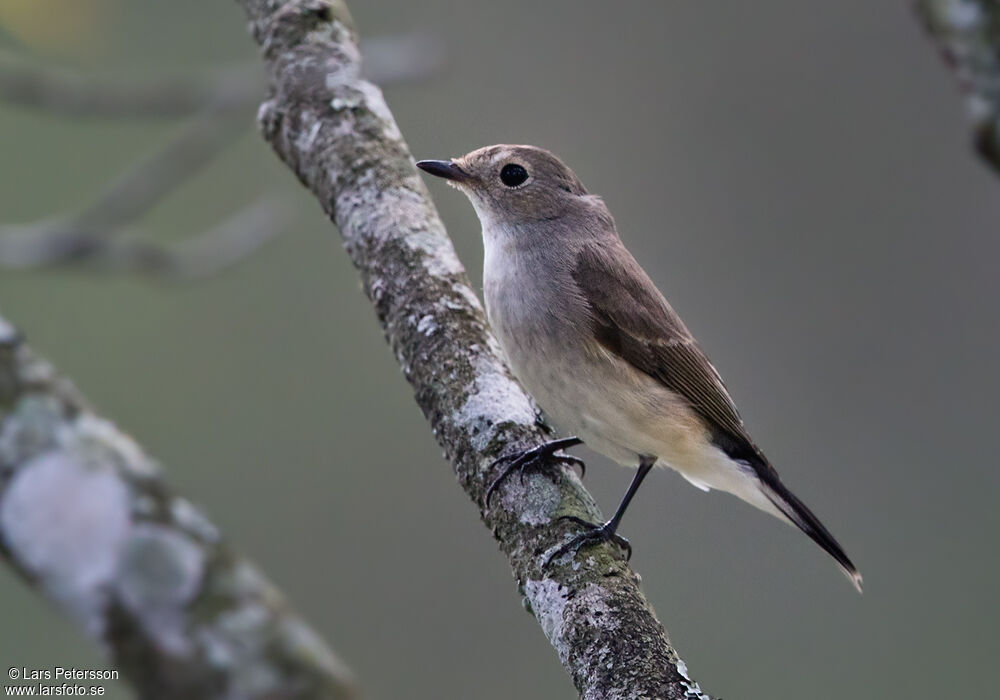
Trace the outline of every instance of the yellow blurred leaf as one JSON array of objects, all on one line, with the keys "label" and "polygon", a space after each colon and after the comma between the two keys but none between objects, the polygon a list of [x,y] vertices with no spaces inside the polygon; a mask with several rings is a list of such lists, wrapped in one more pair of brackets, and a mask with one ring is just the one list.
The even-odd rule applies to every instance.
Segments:
[{"label": "yellow blurred leaf", "polygon": [[99,45],[100,27],[114,0],[0,0],[0,30],[8,34],[24,45],[49,53],[72,53]]}]

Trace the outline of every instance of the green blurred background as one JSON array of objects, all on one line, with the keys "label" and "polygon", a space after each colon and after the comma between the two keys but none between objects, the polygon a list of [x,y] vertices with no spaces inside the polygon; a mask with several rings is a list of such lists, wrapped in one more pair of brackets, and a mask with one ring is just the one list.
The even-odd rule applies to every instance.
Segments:
[{"label": "green blurred background", "polygon": [[[959,93],[906,3],[831,2],[463,2],[383,0],[350,4],[363,34],[430,31],[444,43],[449,63],[434,80],[387,89],[387,97],[416,157],[448,157],[494,142],[535,143],[561,154],[593,192],[604,195],[628,244],[707,348],[741,407],[753,434],[794,489],[836,534],[866,575],[862,598],[806,537],[725,495],[699,493],[669,471],[651,476],[625,521],[644,588],[695,677],[712,693],[731,699],[993,697],[1000,642],[996,429],[1000,327],[996,310],[1000,181],[974,158]],[[251,128],[237,146],[156,210],[146,225],[160,240],[178,240],[203,230],[269,189],[291,193],[300,215],[293,229],[234,270],[205,282],[179,285],[79,271],[0,273],[0,309],[100,407],[164,464],[176,487],[206,509],[235,545],[255,559],[357,672],[369,698],[571,698],[574,691],[536,622],[522,610],[505,561],[456,483],[387,347],[335,230]],[[187,0],[0,0],[3,44],[42,61],[133,78],[191,72],[256,58],[236,3]],[[78,209],[123,168],[164,140],[177,126],[156,122],[73,121],[0,105],[0,219],[12,223]],[[0,666],[50,667],[101,663],[92,645],[7,570],[0,570]],[[481,247],[475,213],[460,194],[429,184],[473,281],[480,281]],[[589,488],[610,512],[631,475],[584,450]],[[123,683],[109,686],[115,698],[128,697]]]}]

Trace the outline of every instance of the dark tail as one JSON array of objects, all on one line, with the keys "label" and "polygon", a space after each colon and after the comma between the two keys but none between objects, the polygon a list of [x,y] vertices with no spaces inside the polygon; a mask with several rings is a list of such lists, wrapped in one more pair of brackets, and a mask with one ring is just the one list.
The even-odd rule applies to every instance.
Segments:
[{"label": "dark tail", "polygon": [[766,477],[761,480],[766,495],[777,508],[793,523],[836,560],[842,571],[861,594],[863,581],[860,573],[840,545],[828,530],[802,501],[797,498],[779,479],[772,467]]}]

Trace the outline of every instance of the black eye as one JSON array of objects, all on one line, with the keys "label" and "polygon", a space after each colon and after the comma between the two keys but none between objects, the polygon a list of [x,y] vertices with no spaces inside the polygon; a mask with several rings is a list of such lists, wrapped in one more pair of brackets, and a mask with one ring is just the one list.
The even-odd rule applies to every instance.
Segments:
[{"label": "black eye", "polygon": [[504,185],[512,188],[517,187],[524,183],[528,178],[528,174],[526,170],[523,166],[512,163],[504,166],[500,172],[500,178]]}]

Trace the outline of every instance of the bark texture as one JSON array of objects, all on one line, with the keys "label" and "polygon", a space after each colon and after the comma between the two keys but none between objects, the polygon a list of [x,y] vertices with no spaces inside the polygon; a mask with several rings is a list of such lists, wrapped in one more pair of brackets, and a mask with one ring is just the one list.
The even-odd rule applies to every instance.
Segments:
[{"label": "bark texture", "polygon": [[480,506],[482,516],[509,560],[526,607],[535,615],[582,697],[598,700],[633,698],[708,698],[689,677],[639,588],[638,578],[610,545],[585,549],[575,560],[565,557],[543,572],[544,559],[578,530],[554,519],[567,513],[597,522],[601,515],[575,475],[553,468],[551,478],[538,474],[505,482],[489,511],[482,505],[484,491],[498,470],[489,466],[498,456],[534,446],[546,439],[531,401],[509,374],[474,293],[379,89],[361,78],[357,38],[346,6],[337,0],[238,0],[248,14],[251,33],[261,47],[271,92],[259,111],[259,125],[267,141],[317,199],[341,232],[394,353],[464,490]]},{"label": "bark texture", "polygon": [[974,144],[978,153],[996,172],[1000,173],[1000,3],[995,0],[917,0],[915,6],[928,32],[939,48],[947,64],[953,71],[965,96],[968,111],[974,122]]},{"label": "bark texture", "polygon": [[123,674],[142,698],[337,699],[354,698],[350,674],[319,637],[289,609],[281,596],[249,561],[231,552],[212,523],[188,501],[168,490],[158,466],[127,436],[93,412],[72,385],[25,346],[12,326],[0,317],[0,558],[15,568],[29,584],[46,594],[110,655],[111,665]]}]

